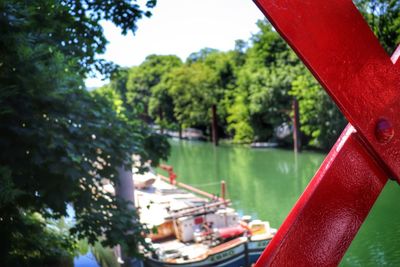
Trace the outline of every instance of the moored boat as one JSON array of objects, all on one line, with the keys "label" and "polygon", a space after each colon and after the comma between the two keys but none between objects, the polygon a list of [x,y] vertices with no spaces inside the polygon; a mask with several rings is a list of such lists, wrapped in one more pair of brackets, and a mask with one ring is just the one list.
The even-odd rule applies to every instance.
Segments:
[{"label": "moored boat", "polygon": [[[140,215],[141,221],[157,231],[149,235],[147,239],[154,251],[145,251],[145,266],[179,266],[183,267],[204,266],[249,266],[255,262],[274,235],[276,230],[271,228],[267,221],[253,220],[248,216],[239,217],[238,213],[230,207],[230,200],[214,197],[210,199],[202,197],[165,182],[169,179],[158,175],[155,182],[148,187],[135,190],[135,203]],[[196,193],[200,192],[197,188]]]}]

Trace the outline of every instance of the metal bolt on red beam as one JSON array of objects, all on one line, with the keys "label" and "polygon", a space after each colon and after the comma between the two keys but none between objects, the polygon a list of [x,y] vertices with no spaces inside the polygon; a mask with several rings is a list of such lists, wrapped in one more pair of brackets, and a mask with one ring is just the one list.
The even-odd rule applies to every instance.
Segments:
[{"label": "metal bolt on red beam", "polygon": [[392,125],[389,120],[383,119],[379,119],[376,124],[375,133],[375,135],[377,139],[380,143],[385,143],[390,142],[394,135],[394,130]]},{"label": "metal bolt on red beam", "polygon": [[400,55],[400,46],[390,59],[351,0],[332,0],[328,1],[314,0],[254,0],[282,36],[294,50],[333,99],[350,123],[340,137],[271,242],[258,260],[255,266],[337,266],[390,176],[400,182],[400,139],[398,135],[400,128],[400,90],[400,64],[396,62]]}]

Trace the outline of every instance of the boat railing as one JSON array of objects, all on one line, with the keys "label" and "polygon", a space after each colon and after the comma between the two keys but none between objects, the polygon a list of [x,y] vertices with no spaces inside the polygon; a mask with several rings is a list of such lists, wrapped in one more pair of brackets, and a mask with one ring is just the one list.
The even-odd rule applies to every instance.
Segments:
[{"label": "boat railing", "polygon": [[232,203],[231,202],[230,200],[223,200],[225,201],[221,201],[213,202],[195,207],[189,208],[184,208],[186,209],[171,212],[170,216],[169,216],[164,219],[175,219],[188,216],[192,216],[197,215],[200,213],[208,213],[223,206],[228,206]]}]

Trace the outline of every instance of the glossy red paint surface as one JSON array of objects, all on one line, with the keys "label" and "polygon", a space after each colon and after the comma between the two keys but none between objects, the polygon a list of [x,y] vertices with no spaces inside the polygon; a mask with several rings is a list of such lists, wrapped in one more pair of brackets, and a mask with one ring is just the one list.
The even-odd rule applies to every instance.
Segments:
[{"label": "glossy red paint surface", "polygon": [[400,56],[400,46],[390,59],[385,52],[354,5],[351,0],[333,0],[329,1],[311,0],[254,0],[260,9],[301,58],[337,104],[350,123],[341,136],[271,242],[258,261],[256,266],[337,266],[340,261],[390,176],[400,181],[400,104],[400,64],[397,60]]}]

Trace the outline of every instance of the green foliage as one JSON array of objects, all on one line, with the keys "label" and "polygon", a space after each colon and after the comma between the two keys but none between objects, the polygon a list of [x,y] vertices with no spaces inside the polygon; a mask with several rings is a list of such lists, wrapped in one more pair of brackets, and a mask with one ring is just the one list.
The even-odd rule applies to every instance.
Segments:
[{"label": "green foliage", "polygon": [[[270,139],[273,135],[274,128],[285,122],[290,122],[290,107],[291,99],[288,93],[291,88],[291,84],[295,77],[299,62],[297,58],[287,45],[272,28],[270,24],[261,20],[258,24],[260,31],[252,37],[252,45],[247,51],[246,62],[240,70],[237,83],[238,87],[237,91],[240,96],[236,100],[234,104],[239,106],[231,108],[231,121],[238,121],[232,118],[236,116],[232,112],[238,112],[238,109],[243,114],[249,114],[246,120],[239,124],[234,124],[230,126],[235,132],[235,140],[246,142],[254,140],[259,140],[264,141]],[[243,130],[247,134],[241,134]],[[250,128],[254,131],[246,130]]]},{"label": "green foliage", "polygon": [[299,107],[301,130],[307,137],[311,146],[325,149],[329,149],[334,143],[346,124],[346,121],[334,103],[311,74],[305,69],[303,69],[303,73],[296,78],[293,82],[293,86],[290,94],[296,97],[299,102]]},{"label": "green foliage", "polygon": [[189,64],[200,61],[205,61],[205,60],[210,54],[214,54],[218,52],[218,50],[211,48],[204,48],[200,50],[201,51],[191,53],[188,57],[187,59],[187,63]]},{"label": "green foliage", "polygon": [[214,101],[214,97],[211,93],[217,88],[217,75],[211,68],[201,62],[196,62],[189,65],[187,64],[170,72],[166,79],[167,79],[167,84],[174,102],[174,113],[178,122],[186,127],[196,125],[207,127],[211,122],[209,110]]},{"label": "green foliage", "polygon": [[363,14],[365,18],[368,22],[371,28],[380,41],[382,45],[390,56],[394,52],[396,48],[400,43],[400,2],[396,0],[356,0],[354,1]]},{"label": "green foliage", "polygon": [[228,110],[229,115],[227,119],[228,125],[228,131],[232,132],[234,137],[233,140],[236,143],[252,143],[254,135],[253,129],[250,124],[250,116],[248,106],[248,95],[242,92],[241,94],[239,93],[236,94],[233,104]]},{"label": "green foliage", "polygon": [[[2,13],[0,20],[4,22],[8,21],[12,24],[14,29],[18,28],[22,30],[29,28],[31,41],[38,40],[50,50],[56,47],[62,54],[70,58],[75,58],[77,62],[73,66],[74,70],[85,76],[90,71],[98,71],[104,74],[109,74],[115,67],[112,63],[96,58],[96,54],[105,52],[107,41],[103,34],[103,30],[100,24],[100,20],[109,20],[122,29],[122,33],[126,34],[127,32],[136,30],[136,22],[144,16],[151,16],[149,9],[155,6],[157,0],[146,0],[146,6],[142,10],[136,1],[67,0],[59,1],[53,0],[49,1],[41,0],[27,2],[15,1],[1,1],[0,6]],[[2,38],[5,42],[13,40],[8,36],[4,36],[2,31]],[[19,38],[17,33],[13,38]],[[9,27],[1,29],[4,30]]]},{"label": "green foliage", "polygon": [[[106,41],[98,21],[104,19],[113,21],[123,32],[136,29],[135,22],[144,15],[150,15],[133,1],[38,1],[4,1],[0,3],[0,86],[0,139],[0,182],[0,230],[2,239],[0,251],[0,266],[36,265],[48,258],[61,258],[63,253],[75,248],[68,234],[53,233],[49,227],[49,220],[58,219],[66,215],[66,208],[69,203],[73,206],[76,214],[76,225],[71,229],[72,237],[86,238],[93,244],[100,236],[105,238],[105,243],[110,246],[120,243],[133,255],[137,252],[137,244],[144,241],[141,233],[147,230],[138,223],[137,215],[127,208],[127,204],[102,190],[103,177],[116,186],[117,180],[116,168],[125,165],[129,168],[132,154],[139,154],[143,160],[151,160],[155,165],[161,159],[166,159],[169,147],[166,140],[154,135],[135,117],[131,116],[123,105],[124,93],[117,84],[117,92],[105,87],[97,93],[90,93],[83,89],[83,77],[95,68],[103,73],[109,73],[111,65],[96,58],[96,54],[104,52]],[[154,7],[155,1],[148,0],[147,8]],[[38,212],[43,218],[37,219]]]},{"label": "green foliage", "polygon": [[176,124],[176,120],[173,111],[173,100],[166,82],[165,76],[174,69],[181,66],[182,64],[181,60],[175,56],[153,56],[158,61],[152,67],[158,72],[157,79],[157,84],[151,88],[150,87],[151,95],[149,101],[149,114],[161,128],[172,127]]},{"label": "green foliage", "polygon": [[47,223],[41,215],[37,213],[30,213],[21,212],[13,215],[14,228],[20,229],[18,231],[14,231],[10,234],[2,235],[7,229],[0,229],[2,237],[9,235],[9,238],[3,241],[10,242],[10,246],[8,259],[5,266],[57,266],[61,265],[72,266],[72,262],[76,245],[74,238],[70,236],[68,229],[64,226],[57,225],[55,221]]},{"label": "green foliage", "polygon": [[[214,51],[209,53],[200,61],[211,69],[215,74],[216,78],[216,82],[215,87],[210,89],[207,93],[211,98],[212,104],[215,104],[217,108],[218,125],[223,129],[227,128],[228,124],[227,119],[229,112],[228,110],[234,100],[234,92],[236,85],[240,59],[237,57],[241,57],[235,52],[237,51],[223,52]],[[208,109],[211,107],[205,106],[204,109]]]},{"label": "green foliage", "polygon": [[93,91],[92,94],[95,97],[99,96],[104,98],[120,118],[126,118],[126,109],[121,95],[115,87],[111,84],[107,85],[105,85]]},{"label": "green foliage", "polygon": [[173,123],[172,108],[171,110],[172,100],[163,81],[163,77],[174,69],[182,64],[181,60],[175,56],[165,56],[150,55],[146,59],[140,66],[131,68],[128,75],[126,86],[126,103],[135,113],[140,115],[144,120],[151,121],[150,115],[155,119],[155,121],[164,126],[164,124]]},{"label": "green foliage", "polygon": [[[227,94],[235,85],[238,57],[244,57],[242,52],[235,52],[221,53],[213,49],[204,49],[191,55],[185,65],[175,56],[163,56],[151,55],[140,65],[129,69],[124,88],[123,86],[125,77],[113,79],[110,85],[105,86],[121,93],[120,95],[126,104],[127,109],[131,110],[145,121],[154,122],[163,128],[176,129],[181,125],[189,126],[208,127],[210,120],[209,110],[212,104],[217,104],[220,124],[226,126],[227,109],[232,97]],[[120,89],[116,90],[116,84],[121,85]],[[96,91],[106,90],[102,88]],[[187,106],[192,107],[188,111]],[[113,98],[110,94],[108,98]]]}]

